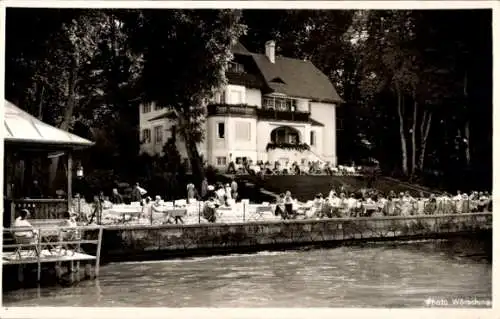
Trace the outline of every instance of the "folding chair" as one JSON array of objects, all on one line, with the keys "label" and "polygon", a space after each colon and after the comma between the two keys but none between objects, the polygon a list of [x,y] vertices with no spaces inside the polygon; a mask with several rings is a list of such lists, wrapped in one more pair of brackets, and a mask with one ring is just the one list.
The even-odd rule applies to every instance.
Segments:
[{"label": "folding chair", "polygon": [[[82,236],[81,232],[75,229],[69,229],[67,230],[61,230],[59,236],[59,240],[60,242],[71,241],[78,241],[82,239]],[[66,255],[70,255],[72,256],[80,252],[80,249],[78,244],[70,243],[65,243],[60,245],[65,249]]]},{"label": "folding chair", "polygon": [[[25,232],[30,232],[34,235],[31,237],[18,235],[15,231],[12,234],[16,244],[23,245],[16,248],[15,255],[21,259],[23,258],[22,253],[24,250],[28,250],[30,252],[34,252],[33,256],[30,255],[30,254],[26,257],[32,257],[36,258],[40,256],[40,253],[38,245],[38,235],[32,230],[30,231],[22,231]],[[30,246],[25,246],[28,245]]]}]

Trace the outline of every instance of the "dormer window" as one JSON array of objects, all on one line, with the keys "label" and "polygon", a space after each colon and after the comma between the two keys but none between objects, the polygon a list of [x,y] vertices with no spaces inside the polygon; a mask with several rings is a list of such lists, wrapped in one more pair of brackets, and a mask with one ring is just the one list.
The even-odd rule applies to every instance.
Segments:
[{"label": "dormer window", "polygon": [[244,71],[243,65],[239,63],[233,61],[229,63],[228,68],[228,72],[235,73],[243,73]]},{"label": "dormer window", "polygon": [[280,77],[275,77],[277,78],[273,78],[270,82],[282,84],[286,84],[285,83]]}]

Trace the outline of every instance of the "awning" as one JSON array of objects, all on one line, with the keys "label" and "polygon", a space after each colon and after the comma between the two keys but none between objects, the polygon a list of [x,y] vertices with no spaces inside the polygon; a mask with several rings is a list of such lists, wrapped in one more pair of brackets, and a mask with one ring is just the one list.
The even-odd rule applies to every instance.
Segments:
[{"label": "awning", "polygon": [[93,145],[95,143],[45,123],[19,108],[5,99],[4,106],[4,141],[13,144],[18,143],[44,145],[52,145],[70,148],[85,148]]}]

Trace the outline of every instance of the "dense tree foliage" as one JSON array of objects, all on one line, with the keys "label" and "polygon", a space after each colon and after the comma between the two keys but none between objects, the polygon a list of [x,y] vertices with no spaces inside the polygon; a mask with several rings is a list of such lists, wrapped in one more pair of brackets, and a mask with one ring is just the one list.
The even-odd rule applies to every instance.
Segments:
[{"label": "dense tree foliage", "polygon": [[[224,68],[231,57],[230,46],[238,38],[252,52],[263,52],[266,40],[274,39],[277,43],[277,54],[310,60],[330,78],[345,101],[339,108],[338,154],[340,162],[358,161],[367,157],[377,157],[386,172],[414,179],[433,176],[456,187],[464,179],[463,187],[491,187],[492,147],[492,15],[490,10],[376,10],[370,11],[336,10],[127,10],[8,9],[6,36],[6,97],[26,110],[50,123],[97,141],[85,163],[88,168],[113,169],[123,175],[143,162],[138,156],[138,104],[154,102],[170,110],[179,128],[180,139],[185,142],[194,176],[202,179],[203,171],[197,145],[203,138],[204,105],[216,89],[225,83]],[[166,146],[170,157],[177,157],[172,143]],[[167,164],[164,169],[172,172],[178,164]],[[142,173],[128,174],[135,179]]]}]

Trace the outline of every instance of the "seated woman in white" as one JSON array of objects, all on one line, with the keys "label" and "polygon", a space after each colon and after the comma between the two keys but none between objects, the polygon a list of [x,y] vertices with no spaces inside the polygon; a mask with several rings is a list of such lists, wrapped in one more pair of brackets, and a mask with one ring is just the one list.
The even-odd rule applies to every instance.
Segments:
[{"label": "seated woman in white", "polygon": [[275,212],[275,216],[281,216],[284,214],[285,210],[285,194],[283,193],[281,193],[277,199],[276,204]]},{"label": "seated woman in white", "polygon": [[13,228],[23,228],[23,231],[16,231],[14,234],[17,240],[21,240],[27,243],[36,243],[38,239],[38,234],[37,229],[36,231],[28,220],[30,214],[27,209],[20,210],[20,216],[16,218],[13,224]]},{"label": "seated woman in white", "polygon": [[78,231],[75,229],[78,225],[76,219],[76,214],[68,212],[65,212],[64,216],[65,220],[61,226],[63,228],[60,233],[60,239],[63,240],[71,240],[76,239],[80,236],[79,235]]},{"label": "seated woman in white", "polygon": [[285,194],[284,202],[285,210],[283,217],[285,219],[290,219],[293,214],[293,207],[294,201],[293,199],[290,191],[286,191]]},{"label": "seated woman in white", "polygon": [[223,186],[221,185],[220,184],[216,192],[216,195],[220,205],[224,205],[225,203],[225,190]]},{"label": "seated woman in white", "polygon": [[[150,211],[145,214],[145,217],[150,218],[151,222],[153,222],[156,220],[162,219],[164,217],[164,213],[163,204],[160,196],[158,195],[156,196],[155,197],[155,201],[151,204]],[[170,219],[170,216],[166,216],[167,218],[167,223]],[[147,214],[150,213],[150,215]]]},{"label": "seated woman in white", "polygon": [[307,217],[320,218],[321,218],[321,212],[323,205],[324,201],[322,197],[322,194],[317,194],[314,199],[312,203],[312,205],[309,216]]},{"label": "seated woman in white", "polygon": [[355,199],[354,194],[351,193],[348,199],[347,200],[347,205],[349,212],[350,216],[355,216],[356,210],[357,207],[358,209],[358,201]]}]

